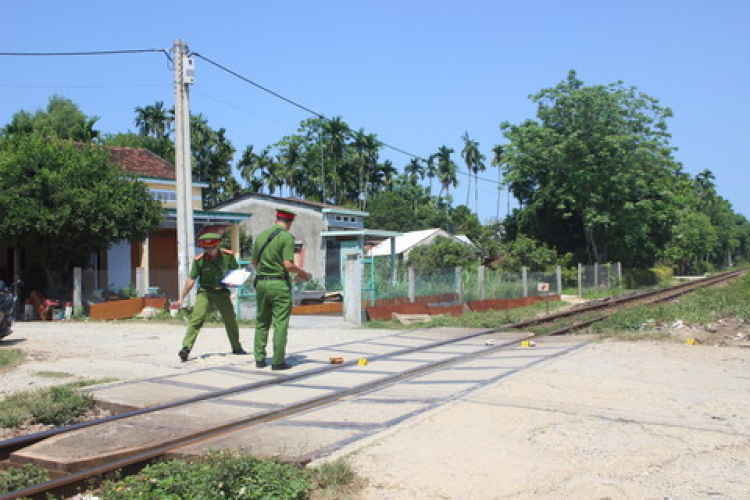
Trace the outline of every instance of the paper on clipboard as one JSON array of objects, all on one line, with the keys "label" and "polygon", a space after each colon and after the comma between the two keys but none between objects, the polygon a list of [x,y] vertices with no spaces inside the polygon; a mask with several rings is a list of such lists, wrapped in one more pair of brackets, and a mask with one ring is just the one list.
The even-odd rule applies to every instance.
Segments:
[{"label": "paper on clipboard", "polygon": [[237,287],[241,286],[252,276],[252,272],[248,271],[244,269],[237,269],[229,272],[224,278],[221,282],[228,286],[232,286]]}]

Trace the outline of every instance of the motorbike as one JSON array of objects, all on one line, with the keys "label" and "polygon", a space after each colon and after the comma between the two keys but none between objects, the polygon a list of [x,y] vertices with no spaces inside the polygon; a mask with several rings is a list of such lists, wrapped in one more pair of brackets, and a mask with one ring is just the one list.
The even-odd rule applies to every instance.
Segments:
[{"label": "motorbike", "polygon": [[11,334],[11,328],[14,318],[19,296],[18,295],[22,282],[19,280],[13,283],[10,288],[6,285],[4,281],[0,280],[0,340]]}]

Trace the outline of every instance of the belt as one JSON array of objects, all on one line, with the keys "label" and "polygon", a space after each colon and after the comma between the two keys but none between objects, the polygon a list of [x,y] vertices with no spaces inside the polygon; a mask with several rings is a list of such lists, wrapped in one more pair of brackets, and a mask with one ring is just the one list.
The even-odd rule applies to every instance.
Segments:
[{"label": "belt", "polygon": [[227,288],[223,286],[219,286],[221,287],[200,287],[200,290],[213,291],[218,291],[227,290]]},{"label": "belt", "polygon": [[286,278],[278,276],[256,276],[256,279],[259,280],[286,280]]}]

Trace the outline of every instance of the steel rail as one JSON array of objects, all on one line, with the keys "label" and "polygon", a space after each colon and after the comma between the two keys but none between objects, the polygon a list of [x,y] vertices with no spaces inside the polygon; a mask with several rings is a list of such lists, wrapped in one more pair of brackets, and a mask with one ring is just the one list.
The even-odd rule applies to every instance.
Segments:
[{"label": "steel rail", "polygon": [[[247,418],[227,423],[174,441],[124,459],[118,460],[0,496],[0,500],[8,500],[20,498],[45,498],[50,493],[70,491],[85,484],[93,478],[121,469],[138,468],[162,456],[169,451],[249,427],[281,418],[345,398],[432,372],[450,365],[464,362],[514,346],[526,339],[521,338],[482,348],[478,351],[427,364],[378,380]],[[452,339],[434,342],[423,346],[409,348],[383,355],[373,356],[372,360],[380,360],[442,346],[485,335],[495,333],[501,329],[525,327],[604,308],[608,308],[646,298],[653,297],[650,303],[668,300],[698,288],[709,286],[744,274],[748,269],[741,269],[664,289],[660,289],[609,300],[587,307],[582,307],[559,313],[473,333]],[[13,451],[51,436],[87,427],[163,409],[179,406],[269,385],[279,384],[308,377],[325,371],[354,365],[356,360],[339,365],[328,366],[298,374],[210,393],[97,420],[0,442],[0,453],[5,453],[6,458]],[[613,311],[608,314],[581,322],[544,334],[532,335],[526,338],[559,335],[591,325],[608,317]]]}]

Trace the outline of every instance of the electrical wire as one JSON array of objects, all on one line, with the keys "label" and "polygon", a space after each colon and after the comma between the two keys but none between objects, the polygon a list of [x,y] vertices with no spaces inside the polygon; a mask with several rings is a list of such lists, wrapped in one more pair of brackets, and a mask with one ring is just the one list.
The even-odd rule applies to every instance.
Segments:
[{"label": "electrical wire", "polygon": [[[197,52],[191,52],[190,55],[197,57],[247,83],[286,102],[319,118],[320,119],[330,121],[325,115],[314,110],[280,94],[254,81],[203,55]],[[384,147],[421,161],[428,162],[425,158],[379,140],[380,145]],[[476,180],[480,180],[494,184],[499,184],[496,180],[479,177],[475,177]],[[455,173],[470,177],[473,175],[469,172],[465,172],[457,168]]]},{"label": "electrical wire", "polygon": [[[68,56],[93,56],[134,54],[159,52],[166,55],[169,67],[173,62],[168,49],[132,49],[130,50],[95,51],[63,52],[0,52],[0,56],[11,57],[45,57]],[[314,110],[280,94],[256,82],[197,52],[191,52],[190,55],[197,57],[237,78],[298,108],[323,120],[331,121],[325,115]],[[427,163],[425,158],[379,140],[381,146]],[[471,177],[471,173],[463,171],[457,168],[455,173]],[[475,180],[481,180],[492,183],[498,183],[496,181],[475,176]]]},{"label": "electrical wire", "polygon": [[133,49],[131,50],[96,51],[64,52],[0,52],[0,56],[52,56],[86,56],[109,55],[117,55],[143,53],[160,52],[167,53],[168,49]]}]

